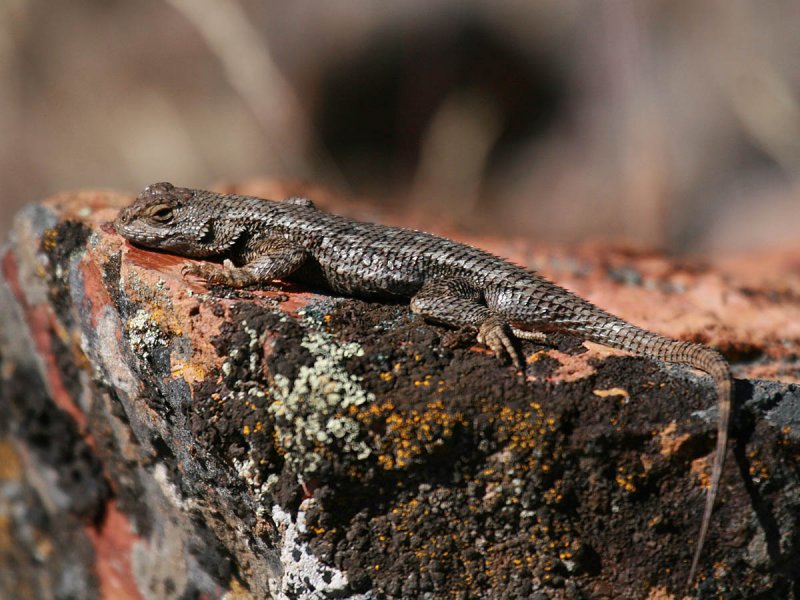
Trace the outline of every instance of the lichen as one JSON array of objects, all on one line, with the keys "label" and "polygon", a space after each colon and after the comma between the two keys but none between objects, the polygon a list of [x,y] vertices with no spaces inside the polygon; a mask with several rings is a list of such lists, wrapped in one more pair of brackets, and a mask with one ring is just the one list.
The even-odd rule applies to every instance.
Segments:
[{"label": "lichen", "polygon": [[301,367],[294,379],[278,374],[274,376],[274,384],[271,390],[272,400],[268,410],[274,417],[280,447],[293,470],[303,478],[318,475],[324,464],[329,463],[336,457],[359,461],[366,459],[373,452],[359,423],[349,415],[349,409],[374,402],[375,396],[361,387],[359,378],[347,372],[343,365],[344,360],[364,353],[359,344],[337,341],[327,334],[315,331],[308,331],[300,344],[315,358],[313,364]]},{"label": "lichen", "polygon": [[183,328],[174,307],[171,295],[166,282],[160,278],[154,285],[143,281],[133,272],[128,275],[129,279],[128,286],[128,300],[141,308],[133,318],[138,318],[141,324],[144,318],[140,316],[141,310],[146,310],[148,319],[165,334],[172,336],[183,336]]},{"label": "lichen", "polygon": [[159,325],[147,311],[143,309],[139,309],[127,322],[128,339],[133,350],[144,359],[149,358],[152,351],[157,347],[163,347],[167,345],[166,338]]},{"label": "lichen", "polygon": [[456,427],[465,423],[463,417],[459,412],[454,413],[446,409],[441,399],[436,399],[426,405],[423,410],[412,409],[408,411],[398,411],[391,402],[381,403],[380,408],[385,414],[386,430],[385,435],[381,436],[381,451],[378,457],[378,462],[385,470],[403,469],[418,461],[423,457],[431,454],[437,447],[441,446],[452,437]]}]

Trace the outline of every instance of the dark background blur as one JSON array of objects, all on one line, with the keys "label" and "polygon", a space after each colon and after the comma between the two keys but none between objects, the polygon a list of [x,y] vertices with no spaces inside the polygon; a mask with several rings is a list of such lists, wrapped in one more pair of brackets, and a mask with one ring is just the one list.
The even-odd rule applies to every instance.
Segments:
[{"label": "dark background blur", "polygon": [[800,1],[687,0],[529,1],[406,0],[401,2],[295,0],[287,3],[250,0],[0,0],[0,239],[6,237],[11,215],[23,204],[66,189],[108,187],[134,192],[159,179],[195,187],[265,175],[309,180],[348,194],[428,209],[463,225],[557,241],[612,239],[679,253],[743,251],[797,243],[800,220]]}]

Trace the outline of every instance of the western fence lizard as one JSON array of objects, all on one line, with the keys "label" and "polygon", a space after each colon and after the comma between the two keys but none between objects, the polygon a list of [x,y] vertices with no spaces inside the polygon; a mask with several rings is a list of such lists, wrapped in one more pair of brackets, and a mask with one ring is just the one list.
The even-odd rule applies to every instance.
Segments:
[{"label": "western fence lizard", "polygon": [[115,221],[116,231],[135,244],[193,258],[225,259],[223,268],[205,263],[184,267],[184,276],[198,276],[207,283],[239,287],[268,284],[275,279],[288,279],[322,285],[334,292],[365,297],[410,299],[410,310],[434,321],[456,327],[473,326],[479,342],[484,343],[500,358],[510,358],[518,368],[523,365],[513,342],[514,337],[544,342],[548,332],[561,331],[629,352],[700,369],[711,375],[717,385],[719,412],[716,451],[699,535],[689,575],[690,585],[697,569],[724,466],[731,408],[732,381],[729,365],[717,351],[703,345],[668,338],[637,327],[597,307],[531,271],[482,250],[427,233],[355,221],[318,210],[308,198],[293,198],[281,202],[177,187],[167,183],[156,183],[146,188],[132,205],[122,210]]}]

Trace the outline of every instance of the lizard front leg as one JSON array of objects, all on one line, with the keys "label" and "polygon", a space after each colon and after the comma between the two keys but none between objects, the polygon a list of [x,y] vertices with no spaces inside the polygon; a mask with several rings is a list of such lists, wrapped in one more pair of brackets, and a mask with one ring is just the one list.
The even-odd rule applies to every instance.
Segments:
[{"label": "lizard front leg", "polygon": [[225,285],[235,288],[239,288],[255,285],[268,285],[272,280],[285,277],[297,270],[308,259],[305,249],[285,239],[276,237],[264,240],[248,250],[244,256],[250,260],[240,267],[235,267],[230,260],[226,260],[222,267],[213,266],[209,264],[194,264],[185,266],[182,270],[183,277],[196,276],[209,285]]},{"label": "lizard front leg", "polygon": [[479,343],[484,343],[500,358],[508,356],[518,368],[522,367],[520,356],[512,341],[511,329],[505,320],[482,303],[483,297],[481,290],[465,280],[456,278],[427,281],[412,299],[410,305],[411,311],[436,322],[455,327],[470,326],[477,328],[478,332],[476,338]]}]

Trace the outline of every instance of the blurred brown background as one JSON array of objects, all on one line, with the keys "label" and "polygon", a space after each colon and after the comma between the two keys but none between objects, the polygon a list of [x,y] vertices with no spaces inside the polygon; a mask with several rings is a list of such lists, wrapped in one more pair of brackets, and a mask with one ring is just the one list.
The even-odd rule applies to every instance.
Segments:
[{"label": "blurred brown background", "polygon": [[557,241],[614,239],[677,253],[744,251],[797,244],[800,209],[800,4],[797,0],[751,1],[564,0],[530,1],[407,0],[402,2],[210,0],[71,0],[1,0],[0,21],[0,240],[6,236],[11,216],[23,204],[65,189],[111,187],[133,192],[159,179],[196,187],[262,175],[307,179],[346,193],[427,209],[463,225]]}]

